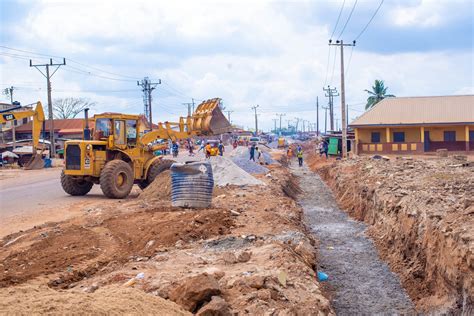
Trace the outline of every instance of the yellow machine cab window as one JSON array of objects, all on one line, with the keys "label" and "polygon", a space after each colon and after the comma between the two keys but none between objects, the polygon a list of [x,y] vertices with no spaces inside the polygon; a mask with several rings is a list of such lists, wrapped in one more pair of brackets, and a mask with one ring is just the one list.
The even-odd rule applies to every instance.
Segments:
[{"label": "yellow machine cab window", "polygon": [[108,138],[112,133],[112,120],[107,118],[100,118],[95,121],[94,135],[94,140],[103,140]]},{"label": "yellow machine cab window", "polygon": [[118,145],[124,145],[126,144],[125,129],[125,121],[123,120],[115,120],[115,133],[114,131],[115,139],[115,144]]}]

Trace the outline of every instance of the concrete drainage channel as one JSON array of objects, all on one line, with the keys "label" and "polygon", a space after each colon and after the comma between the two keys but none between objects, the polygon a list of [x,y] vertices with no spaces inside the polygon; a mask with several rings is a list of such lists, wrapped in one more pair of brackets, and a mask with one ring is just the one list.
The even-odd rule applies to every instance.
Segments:
[{"label": "concrete drainage channel", "polygon": [[348,215],[339,209],[331,191],[317,174],[313,173],[305,166],[301,168],[295,166],[291,168],[293,174],[300,177],[300,185],[303,192],[300,196],[299,203],[304,209],[306,223],[320,243],[319,256],[319,270],[327,274],[329,278],[327,282],[332,298],[332,305],[338,315],[389,313],[387,314],[401,314],[414,313],[414,307],[410,299],[401,285],[397,275],[391,272],[387,264],[380,260],[373,243],[365,234],[366,224],[350,219]]}]

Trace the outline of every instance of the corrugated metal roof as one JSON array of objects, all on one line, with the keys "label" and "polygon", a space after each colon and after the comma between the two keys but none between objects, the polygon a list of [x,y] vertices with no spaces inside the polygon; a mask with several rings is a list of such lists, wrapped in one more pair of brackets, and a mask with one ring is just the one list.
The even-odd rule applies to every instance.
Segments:
[{"label": "corrugated metal roof", "polygon": [[386,98],[358,118],[351,122],[350,126],[355,127],[367,125],[400,125],[423,124],[442,124],[465,123],[474,123],[474,95],[461,95],[457,96],[443,96],[421,97],[402,97]]},{"label": "corrugated metal roof", "polygon": [[[84,119],[54,119],[54,127],[55,131],[66,129],[74,129],[81,130],[83,129]],[[16,130],[17,133],[26,133],[31,132],[32,128],[32,120],[26,124],[17,127]],[[45,127],[46,131],[50,131],[50,120],[46,119],[45,123]],[[89,123],[89,127],[92,128],[94,127],[94,121],[90,120]]]}]

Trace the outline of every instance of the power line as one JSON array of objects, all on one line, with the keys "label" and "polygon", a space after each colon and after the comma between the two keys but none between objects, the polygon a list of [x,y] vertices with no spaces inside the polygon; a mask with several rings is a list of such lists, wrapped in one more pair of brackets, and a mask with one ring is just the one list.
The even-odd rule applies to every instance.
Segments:
[{"label": "power line", "polygon": [[349,69],[349,67],[351,63],[353,52],[355,46],[352,46],[351,48],[350,55],[347,66],[345,71],[345,75],[346,77]]},{"label": "power line", "polygon": [[[68,61],[88,68],[94,69],[101,72],[110,74],[118,77],[122,77],[132,79],[134,79],[130,81],[134,81],[140,78],[136,77],[132,77],[119,74],[111,72],[92,66],[90,66],[72,59],[68,58]],[[29,51],[18,49],[13,48],[6,46],[0,45],[0,48],[2,48],[14,51],[41,56],[49,58],[58,58],[62,59],[63,57],[51,55]],[[25,57],[36,57],[34,56],[22,56]],[[75,68],[73,67],[69,65],[69,67]],[[21,55],[16,54],[20,57]]]},{"label": "power line", "polygon": [[341,32],[338,37],[338,39],[341,37],[345,30],[350,20],[355,8],[358,1],[359,0],[355,0],[354,4],[351,10],[347,20],[346,21],[346,22]]},{"label": "power line", "polygon": [[355,40],[358,40],[368,27],[374,18],[377,14],[379,10],[384,2],[384,0],[381,0],[381,1],[379,5],[372,16],[368,22],[356,38]]},{"label": "power line", "polygon": [[343,2],[340,10],[339,13],[336,23],[330,38],[332,39],[335,32],[337,28],[342,12],[344,8],[345,2],[345,0]]}]

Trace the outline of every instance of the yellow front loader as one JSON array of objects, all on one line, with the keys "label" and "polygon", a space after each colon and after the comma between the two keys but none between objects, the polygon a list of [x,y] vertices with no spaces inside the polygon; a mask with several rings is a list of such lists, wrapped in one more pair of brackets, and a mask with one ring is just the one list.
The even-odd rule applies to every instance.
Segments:
[{"label": "yellow front loader", "polygon": [[12,125],[15,120],[20,120],[26,118],[33,117],[32,124],[32,156],[29,162],[26,163],[24,167],[26,169],[40,169],[44,167],[44,161],[42,160],[42,156],[43,148],[41,149],[41,153],[38,153],[39,147],[39,140],[45,118],[43,108],[41,102],[38,101],[35,109],[26,109],[21,107],[6,111],[2,111],[0,114],[0,124],[8,122],[12,122]]},{"label": "yellow front loader", "polygon": [[95,115],[91,121],[95,124],[93,129],[89,128],[89,122],[86,110],[84,129],[84,140],[70,141],[65,142],[65,167],[61,176],[61,183],[65,192],[72,195],[84,195],[88,193],[94,184],[99,184],[104,194],[111,198],[125,198],[130,192],[134,183],[139,185],[143,189],[149,185],[160,173],[171,166],[172,162],[153,155],[154,150],[162,146],[154,143],[159,139],[179,140],[202,135],[214,135],[229,132],[231,125],[220,110],[220,99],[216,98],[202,102],[191,116],[185,118],[181,117],[177,123],[168,122],[159,123],[150,132],[143,116],[115,113],[106,113]]}]

